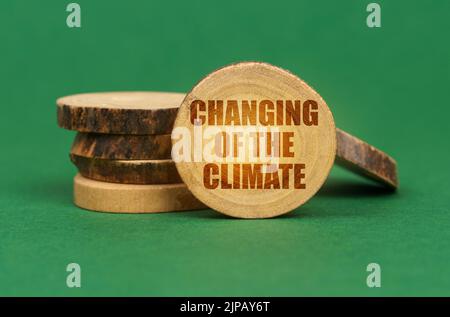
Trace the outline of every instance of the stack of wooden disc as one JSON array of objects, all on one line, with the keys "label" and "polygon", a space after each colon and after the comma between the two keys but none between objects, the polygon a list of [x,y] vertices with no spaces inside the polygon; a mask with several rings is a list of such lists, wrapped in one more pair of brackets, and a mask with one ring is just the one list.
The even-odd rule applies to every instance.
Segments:
[{"label": "stack of wooden disc", "polygon": [[74,177],[74,203],[82,208],[99,211],[133,213],[162,212],[205,208],[205,206],[195,198],[183,183],[171,158],[171,132],[179,107],[185,94],[150,92],[116,92],[73,95],[57,99],[57,114],[59,126],[66,129],[79,131],[70,151],[70,157],[80,173]]}]

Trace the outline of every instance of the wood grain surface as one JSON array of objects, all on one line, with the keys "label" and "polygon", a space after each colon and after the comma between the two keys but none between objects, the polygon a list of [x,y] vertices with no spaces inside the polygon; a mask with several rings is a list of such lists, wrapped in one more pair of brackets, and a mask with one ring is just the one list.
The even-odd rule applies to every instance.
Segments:
[{"label": "wood grain surface", "polygon": [[[173,142],[173,152],[181,139],[177,139],[176,130],[188,129],[193,136],[194,126],[193,121],[205,119],[202,124],[203,129],[220,126],[223,131],[246,125],[258,129],[271,125],[279,132],[292,136],[292,144],[288,145],[290,156],[283,155],[278,159],[276,172],[264,173],[254,172],[263,164],[262,160],[251,161],[246,158],[233,158],[232,163],[225,163],[218,166],[204,157],[199,160],[195,160],[192,153],[190,159],[176,162],[177,168],[184,182],[195,196],[206,205],[222,213],[238,218],[263,218],[274,217],[292,211],[310,199],[324,183],[334,162],[336,150],[336,132],[333,117],[327,105],[320,95],[298,77],[287,71],[266,63],[247,62],[226,66],[206,76],[188,93],[181,106],[174,125]],[[317,124],[307,121],[311,119],[308,105],[314,105],[313,109],[319,118]],[[295,169],[281,172],[281,168],[295,165]],[[261,181],[249,184],[249,175]],[[252,102],[259,111],[250,110]],[[223,105],[231,108],[217,110]],[[297,120],[290,120],[294,112]],[[247,170],[246,177],[240,172]],[[292,110],[295,102],[296,110]]]}]

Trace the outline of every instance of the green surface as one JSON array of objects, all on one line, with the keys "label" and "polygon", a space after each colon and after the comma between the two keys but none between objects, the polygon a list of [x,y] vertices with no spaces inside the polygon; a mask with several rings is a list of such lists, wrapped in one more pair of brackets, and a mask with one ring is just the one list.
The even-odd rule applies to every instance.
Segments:
[{"label": "green surface", "polygon": [[[369,29],[366,25],[366,1],[90,1],[82,0],[82,29],[70,29],[65,25],[67,1],[0,1],[1,164],[0,201],[0,295],[400,295],[450,295],[450,225],[449,202],[450,193],[449,106],[448,96],[450,79],[449,1],[378,1],[382,6],[382,29]],[[56,124],[55,98],[78,92],[125,90],[187,91],[204,75],[221,66],[243,59],[269,62],[293,71],[319,91],[331,108],[338,126],[390,153],[399,163],[401,188],[396,194],[390,194],[373,184],[336,168],[321,192],[305,205],[287,216],[270,220],[232,220],[209,210],[194,212],[146,215],[120,215],[89,212],[72,205],[72,181],[75,171],[67,156],[75,133],[59,129]],[[366,264],[376,262],[382,266],[382,288],[370,290],[366,285]],[[73,290],[66,287],[66,264],[78,262],[82,269],[82,288]]]}]

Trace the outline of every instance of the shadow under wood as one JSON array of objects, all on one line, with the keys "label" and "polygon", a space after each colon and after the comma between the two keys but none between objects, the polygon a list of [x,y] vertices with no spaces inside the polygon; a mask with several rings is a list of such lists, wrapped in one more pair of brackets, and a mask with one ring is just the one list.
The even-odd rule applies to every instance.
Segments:
[{"label": "shadow under wood", "polygon": [[368,197],[387,196],[395,194],[397,191],[391,188],[385,187],[376,183],[369,183],[364,181],[360,181],[342,178],[329,178],[317,194],[317,196],[330,197],[360,197],[358,198]]}]

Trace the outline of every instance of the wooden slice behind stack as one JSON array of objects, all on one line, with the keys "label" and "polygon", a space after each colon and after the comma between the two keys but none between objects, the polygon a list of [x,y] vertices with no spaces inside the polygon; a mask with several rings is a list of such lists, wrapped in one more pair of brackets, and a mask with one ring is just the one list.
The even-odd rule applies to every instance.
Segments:
[{"label": "wooden slice behind stack", "polygon": [[365,142],[339,129],[336,129],[337,143],[336,163],[362,176],[367,177],[393,189],[398,188],[397,164],[395,160],[384,152]]}]

